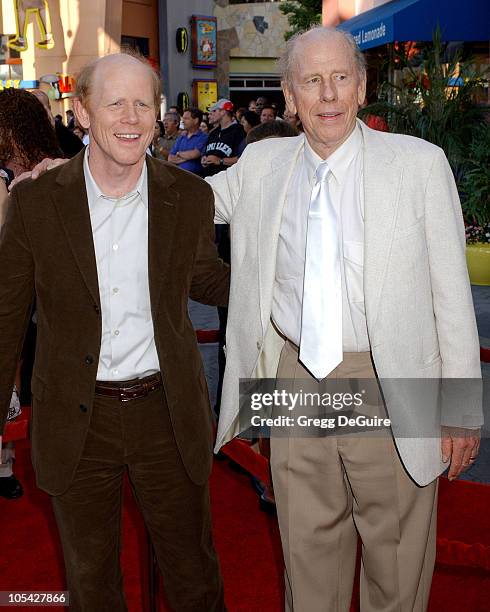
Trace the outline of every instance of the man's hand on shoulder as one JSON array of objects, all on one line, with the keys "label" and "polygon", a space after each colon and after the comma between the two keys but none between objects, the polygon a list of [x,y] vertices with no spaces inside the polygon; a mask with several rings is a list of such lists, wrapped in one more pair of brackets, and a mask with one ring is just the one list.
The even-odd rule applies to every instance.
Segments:
[{"label": "man's hand on shoulder", "polygon": [[40,176],[49,170],[54,168],[65,163],[70,160],[58,158],[54,159],[46,158],[34,167],[32,171],[25,172],[20,175],[13,180],[9,187],[10,191],[18,183],[28,178],[35,180]]},{"label": "man's hand on shoulder", "polygon": [[480,429],[474,429],[451,427],[442,426],[441,443],[442,459],[444,463],[450,463],[448,476],[449,480],[454,480],[465,470],[473,465],[479,452],[480,442]]}]

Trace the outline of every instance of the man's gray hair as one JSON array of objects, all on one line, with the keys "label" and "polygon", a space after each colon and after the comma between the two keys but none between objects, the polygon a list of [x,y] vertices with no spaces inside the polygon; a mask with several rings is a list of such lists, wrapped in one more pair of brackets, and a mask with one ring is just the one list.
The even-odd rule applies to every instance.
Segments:
[{"label": "man's gray hair", "polygon": [[289,39],[286,43],[285,51],[278,61],[278,65],[281,76],[281,80],[289,86],[292,86],[292,76],[296,60],[297,46],[306,34],[313,32],[325,39],[329,38],[334,35],[338,35],[351,50],[357,69],[360,78],[364,78],[366,71],[366,61],[364,56],[350,33],[327,26],[315,25],[308,29],[297,33]]}]

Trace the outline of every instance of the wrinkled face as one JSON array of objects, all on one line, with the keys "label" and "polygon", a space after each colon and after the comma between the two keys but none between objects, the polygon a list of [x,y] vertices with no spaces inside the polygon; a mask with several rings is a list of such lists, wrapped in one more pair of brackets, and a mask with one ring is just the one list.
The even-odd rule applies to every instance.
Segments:
[{"label": "wrinkled face", "polygon": [[284,85],[284,93],[288,110],[292,113],[298,113],[306,135],[310,144],[317,154],[324,159],[339,147],[353,131],[359,106],[364,101],[366,84],[365,75],[359,75],[352,51],[339,35],[333,34],[327,38],[306,34],[303,40],[298,41],[294,59],[292,77],[292,82]]},{"label": "wrinkled face", "polygon": [[90,154],[99,162],[108,162],[120,167],[132,166],[144,160],[146,151],[153,138],[155,127],[156,114],[154,103],[152,80],[148,68],[132,57],[111,56],[95,68],[89,98],[82,104],[79,100],[75,100],[75,110],[80,124],[90,132]]},{"label": "wrinkled face", "polygon": [[275,114],[273,110],[269,108],[264,108],[261,112],[260,118],[260,122],[263,123],[270,122],[275,120]]}]

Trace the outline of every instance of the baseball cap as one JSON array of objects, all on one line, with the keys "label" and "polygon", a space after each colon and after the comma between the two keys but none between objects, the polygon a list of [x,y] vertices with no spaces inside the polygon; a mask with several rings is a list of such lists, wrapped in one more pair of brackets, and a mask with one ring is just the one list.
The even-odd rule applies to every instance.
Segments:
[{"label": "baseball cap", "polygon": [[219,110],[233,111],[234,108],[233,104],[230,100],[222,98],[218,100],[215,104],[209,106],[208,110],[210,111]]}]

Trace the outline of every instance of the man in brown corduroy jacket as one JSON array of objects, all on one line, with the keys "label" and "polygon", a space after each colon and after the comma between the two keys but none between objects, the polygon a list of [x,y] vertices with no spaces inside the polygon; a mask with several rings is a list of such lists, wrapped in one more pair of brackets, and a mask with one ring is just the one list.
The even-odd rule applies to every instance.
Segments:
[{"label": "man in brown corduroy jacket", "polygon": [[209,304],[226,304],[229,271],[217,256],[214,240],[212,189],[197,177],[144,155],[152,137],[160,94],[158,76],[139,58],[118,54],[100,59],[81,71],[75,105],[78,122],[91,133],[89,149],[37,180],[21,182],[12,192],[0,241],[0,433],[5,423],[16,366],[34,297],[37,305],[38,329],[36,360],[33,374],[32,455],[39,487],[51,494],[64,552],[71,611],[101,612],[126,610],[119,563],[122,476],[127,472],[155,549],[170,606],[177,611],[221,612],[224,608],[222,582],[212,540],[207,483],[211,466],[212,427],[206,382],[194,332],[187,313],[188,297]]}]

